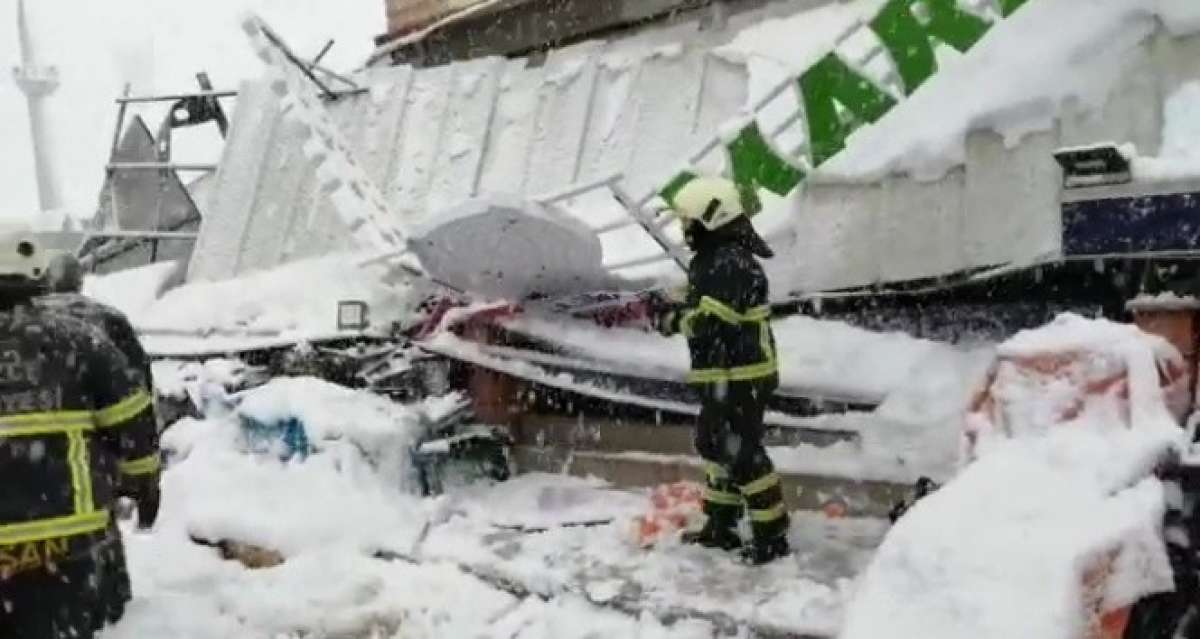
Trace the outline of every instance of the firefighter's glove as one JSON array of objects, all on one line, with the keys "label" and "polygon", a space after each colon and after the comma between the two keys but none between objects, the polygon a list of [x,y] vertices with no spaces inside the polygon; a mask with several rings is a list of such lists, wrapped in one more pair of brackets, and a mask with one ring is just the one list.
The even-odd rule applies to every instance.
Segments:
[{"label": "firefighter's glove", "polygon": [[136,499],[138,515],[138,529],[142,531],[149,531],[154,525],[158,515],[161,495],[157,474],[144,479],[143,485],[139,487]]},{"label": "firefighter's glove", "polygon": [[655,315],[654,327],[657,332],[666,337],[673,336],[679,332],[679,325],[680,311],[676,310],[668,310]]}]

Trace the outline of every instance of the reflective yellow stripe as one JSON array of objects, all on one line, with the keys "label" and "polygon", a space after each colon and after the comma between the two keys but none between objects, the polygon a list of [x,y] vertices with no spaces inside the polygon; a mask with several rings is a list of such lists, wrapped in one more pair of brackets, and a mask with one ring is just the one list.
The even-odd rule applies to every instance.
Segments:
[{"label": "reflective yellow stripe", "polygon": [[769,473],[763,477],[744,485],[740,486],[742,494],[746,496],[751,496],[757,494],[774,487],[780,484],[781,478],[777,473]]},{"label": "reflective yellow stripe", "polygon": [[775,350],[772,345],[770,327],[766,320],[759,324],[760,338],[760,346],[765,358],[765,364],[769,364],[774,372],[777,368],[777,362]]},{"label": "reflective yellow stripe", "polygon": [[109,524],[109,514],[107,510],[92,512],[17,524],[0,525],[0,545],[10,545],[84,534],[104,529]]},{"label": "reflective yellow stripe", "polygon": [[91,412],[46,412],[0,417],[0,437],[22,437],[57,434],[61,434],[71,430],[90,430],[93,425]]},{"label": "reflective yellow stripe", "polygon": [[119,463],[119,469],[123,474],[133,476],[152,474],[160,469],[160,460],[158,454],[156,453],[144,457],[126,461]]},{"label": "reflective yellow stripe", "polygon": [[770,306],[760,306],[749,309],[744,313],[739,313],[731,307],[709,296],[702,296],[698,306],[699,311],[714,315],[726,323],[735,324],[764,321],[770,317]]},{"label": "reflective yellow stripe", "polygon": [[708,502],[725,505],[739,506],[743,504],[740,496],[735,494],[717,490],[710,488],[706,488],[703,493],[703,499]]},{"label": "reflective yellow stripe", "polygon": [[72,491],[73,516],[91,514],[96,510],[86,433],[94,428],[92,413],[85,411],[49,411],[0,417],[0,437],[30,437],[48,435],[65,435],[68,443],[67,455]]},{"label": "reflective yellow stripe", "polygon": [[690,338],[694,337],[693,323],[699,311],[694,308],[683,313],[679,323],[679,327],[680,331],[685,337]]},{"label": "reflective yellow stripe", "polygon": [[92,415],[89,411],[47,411],[12,415],[0,417],[0,430],[6,425],[19,426],[25,426],[74,423],[78,422],[91,423]]},{"label": "reflective yellow stripe", "polygon": [[68,459],[70,470],[75,514],[83,514],[95,511],[93,495],[92,481],[88,456],[87,442],[81,429],[67,430],[68,445]]},{"label": "reflective yellow stripe", "polygon": [[135,417],[152,405],[152,399],[147,391],[140,389],[128,397],[113,405],[98,411],[95,415],[96,425],[101,428],[106,428],[120,425]]},{"label": "reflective yellow stripe", "polygon": [[691,371],[687,376],[687,382],[695,384],[704,383],[715,383],[723,381],[748,381],[767,377],[777,372],[777,364],[773,362],[764,362],[762,363],[728,369],[704,369]]},{"label": "reflective yellow stripe", "polygon": [[771,522],[780,518],[787,512],[783,503],[780,503],[770,508],[763,510],[748,510],[749,518],[754,522],[763,523]]},{"label": "reflective yellow stripe", "polygon": [[749,381],[770,376],[778,372],[778,365],[775,351],[771,344],[771,340],[769,324],[762,320],[759,324],[759,342],[765,361],[755,364],[725,369],[701,369],[691,371],[687,377],[687,382],[692,384],[711,383],[716,383],[724,381]]},{"label": "reflective yellow stripe", "polygon": [[718,464],[710,462],[705,464],[705,471],[709,481],[714,483],[719,480],[728,478],[729,475],[725,468]]}]

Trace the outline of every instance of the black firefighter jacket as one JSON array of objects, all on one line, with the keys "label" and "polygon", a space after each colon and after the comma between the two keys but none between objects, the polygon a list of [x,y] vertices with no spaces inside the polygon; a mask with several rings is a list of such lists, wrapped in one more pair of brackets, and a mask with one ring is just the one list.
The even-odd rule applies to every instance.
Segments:
[{"label": "black firefighter jacket", "polygon": [[76,319],[27,305],[0,312],[0,580],[86,554],[106,535],[116,492],[123,481],[157,474],[159,466],[151,397],[120,351],[98,329]]},{"label": "black firefighter jacket", "polygon": [[704,233],[694,244],[696,252],[689,266],[689,287],[686,302],[668,320],[671,330],[683,333],[687,339],[691,358],[690,384],[704,384],[732,381],[756,381],[772,388],[778,385],[778,368],[774,335],[769,322],[768,281],[756,254],[770,256],[770,251],[749,225],[748,219],[725,229]]}]

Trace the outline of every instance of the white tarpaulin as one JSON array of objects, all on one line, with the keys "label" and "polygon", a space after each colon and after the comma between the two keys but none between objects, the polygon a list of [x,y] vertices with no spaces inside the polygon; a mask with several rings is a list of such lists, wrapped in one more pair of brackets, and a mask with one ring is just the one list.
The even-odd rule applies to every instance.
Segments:
[{"label": "white tarpaulin", "polygon": [[610,278],[603,269],[601,244],[595,233],[570,217],[549,207],[513,196],[500,195],[473,199],[431,216],[428,222],[414,229],[411,245],[427,271],[439,280],[474,293],[510,299],[522,299],[536,293],[551,295],[603,287]]}]

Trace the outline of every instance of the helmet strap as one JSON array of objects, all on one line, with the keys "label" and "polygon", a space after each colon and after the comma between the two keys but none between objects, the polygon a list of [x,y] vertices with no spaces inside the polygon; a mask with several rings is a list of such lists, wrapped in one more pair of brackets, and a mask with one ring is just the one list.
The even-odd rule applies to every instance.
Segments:
[{"label": "helmet strap", "polygon": [[704,223],[705,227],[708,227],[722,203],[719,199],[713,198],[708,205],[704,213],[702,214],[701,218]]}]

